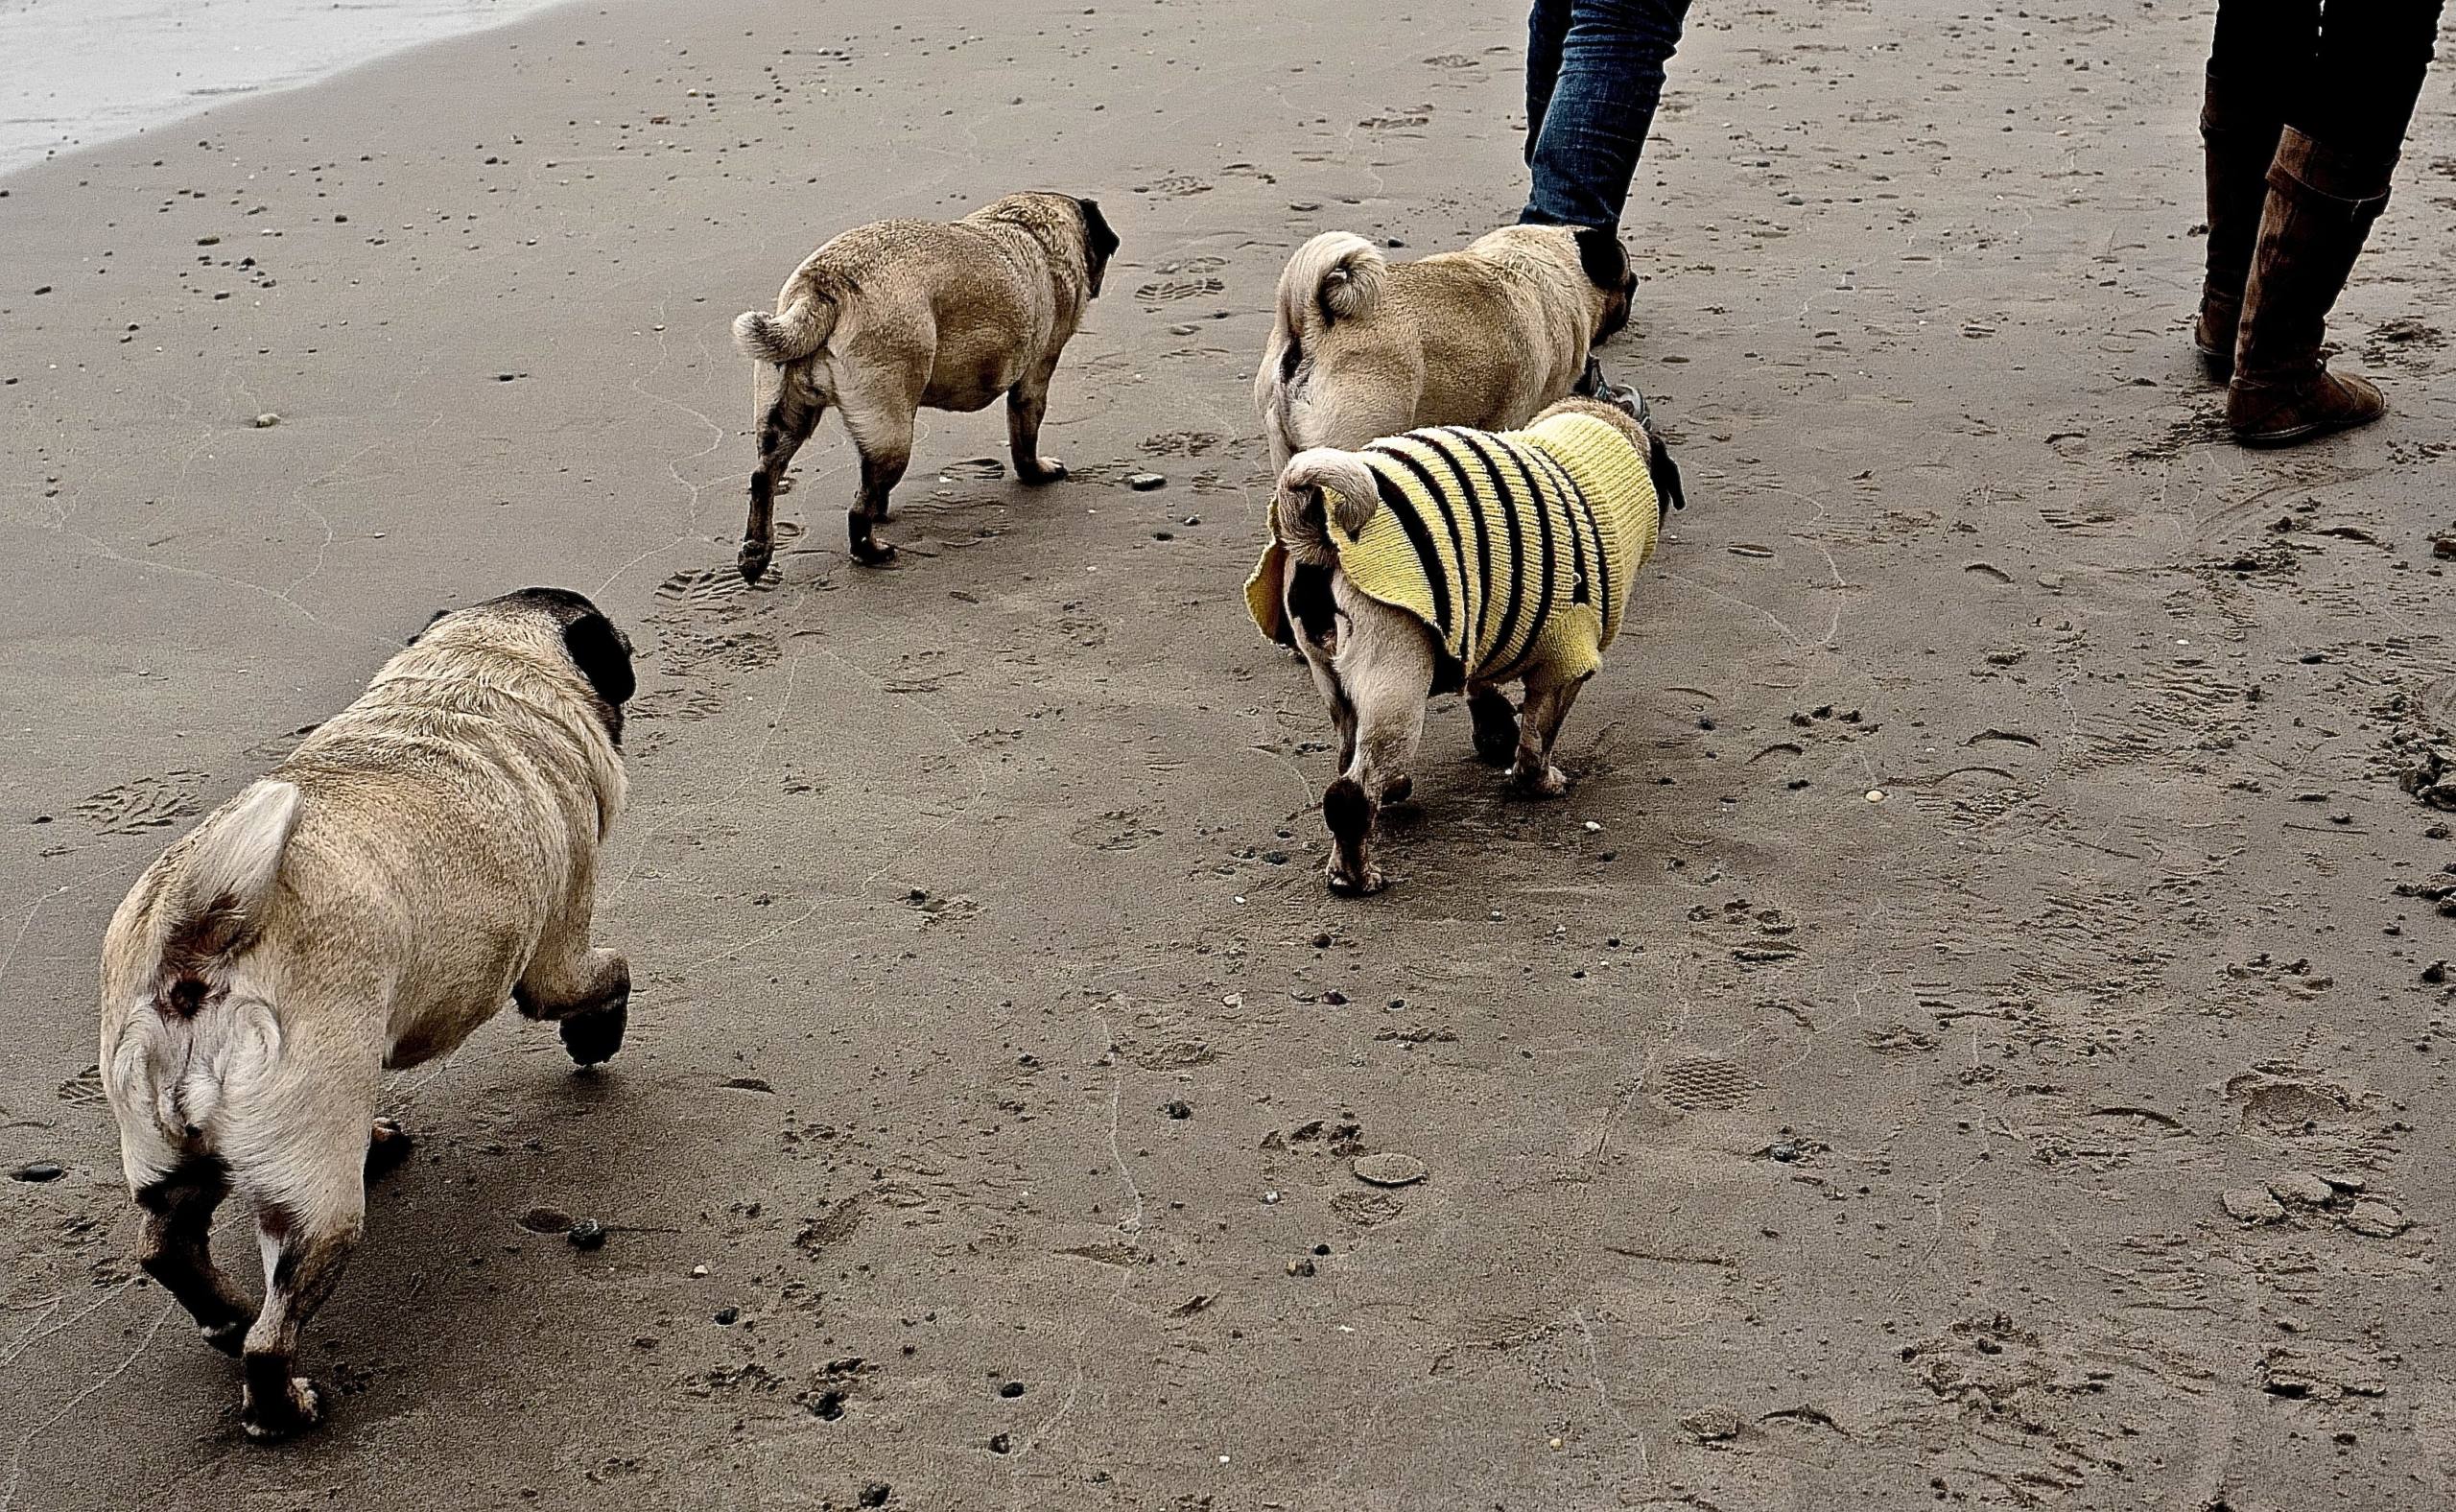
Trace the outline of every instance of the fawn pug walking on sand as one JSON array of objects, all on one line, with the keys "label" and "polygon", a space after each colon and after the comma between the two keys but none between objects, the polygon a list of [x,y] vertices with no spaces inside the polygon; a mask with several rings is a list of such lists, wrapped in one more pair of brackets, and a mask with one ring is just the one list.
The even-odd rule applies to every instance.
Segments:
[{"label": "fawn pug walking on sand", "polygon": [[849,553],[857,562],[880,565],[895,555],[872,533],[909,461],[918,408],[975,412],[1005,396],[1012,464],[1026,484],[1065,478],[1064,466],[1037,450],[1051,382],[1066,343],[1075,334],[1120,244],[1096,202],[1051,192],[1007,196],[952,224],[892,219],[850,229],[819,248],[787,279],[773,313],[744,312],[733,325],[743,354],[779,366],[777,395],[760,421],[758,456],[739,565],[744,580],[757,582],[773,557],[773,497],[792,458],[830,406],[838,409],[861,460],[861,487],[847,517]]},{"label": "fawn pug walking on sand", "polygon": [[[366,1173],[399,1160],[408,1137],[374,1116],[380,1075],[449,1052],[511,998],[527,1017],[557,1021],[567,1051],[583,1067],[612,1057],[624,1038],[630,981],[623,957],[590,945],[597,849],[625,801],[621,708],[635,687],[628,640],[580,594],[531,588],[438,617],[381,671],[361,698],[315,731],[282,763],[172,845],[141,877],[110,923],[102,951],[100,1068],[120,1130],[126,1177],[143,1215],[138,1260],[184,1306],[215,1347],[245,1358],[242,1424],[253,1437],[279,1437],[319,1421],[323,1397],[295,1367],[301,1328],[337,1284],[364,1226]],[[266,1270],[265,1303],[253,1307],[211,1259],[207,1242],[215,1207],[233,1191],[253,1207]]]},{"label": "fawn pug walking on sand", "polygon": [[1359,235],[1328,231],[1310,240],[1290,257],[1278,283],[1273,328],[1255,380],[1254,398],[1269,442],[1274,471],[1310,447],[1354,448],[1422,425],[1460,425],[1494,430],[1523,424],[1544,407],[1574,392],[1590,393],[1600,375],[1590,366],[1591,348],[1626,325],[1636,280],[1617,235],[1606,229],[1516,224],[1488,233],[1462,249],[1393,265]]}]

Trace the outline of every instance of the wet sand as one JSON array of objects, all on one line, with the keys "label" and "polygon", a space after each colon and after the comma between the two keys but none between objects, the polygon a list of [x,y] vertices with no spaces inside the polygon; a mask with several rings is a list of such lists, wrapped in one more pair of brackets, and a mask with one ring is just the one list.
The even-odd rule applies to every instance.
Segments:
[{"label": "wet sand", "polygon": [[[0,743],[0,1163],[59,1162],[60,1180],[0,1183],[0,1508],[836,1507],[1231,1509],[2428,1506],[2456,1493],[2456,1390],[2438,1239],[2449,1211],[2449,814],[2401,785],[2456,721],[2445,557],[2456,96],[2439,71],[2336,336],[2395,409],[2370,431],[2278,457],[2225,445],[2184,330],[2197,283],[2200,15],[1916,5],[1693,16],[1628,228],[1645,284],[1613,359],[1670,428],[1691,497],[1564,742],[1576,791],[1541,807],[1504,796],[1442,699],[1380,899],[1334,901],[1319,882],[1329,723],[1300,671],[1253,638],[1239,600],[1264,501],[1248,386],[1283,257],[1320,228],[1448,248],[1515,213],[1521,19],[1364,3],[1289,22],[1249,5],[825,8],[720,1],[558,9],[0,181],[0,413],[7,416]],[[388,1097],[425,1143],[372,1198],[368,1241],[311,1335],[333,1421],[272,1452],[239,1434],[236,1373],[127,1262],[134,1228],[92,1069],[94,950],[111,908],[158,847],[339,706],[433,609],[534,581],[590,591],[640,643],[630,812],[612,845],[598,927],[635,971],[630,1045],[594,1079],[511,1014]],[[779,587],[735,582],[751,378],[725,331],[826,234],[886,214],[947,215],[1028,184],[1098,195],[1126,245],[1057,382],[1047,442],[1076,479],[1034,491],[967,462],[1004,452],[1001,417],[927,415],[882,573],[836,549],[855,465],[833,427],[803,453]],[[1367,1185],[1358,1155],[1421,1160],[1422,1182]],[[565,1244],[541,1207],[610,1226],[594,1253]]]}]

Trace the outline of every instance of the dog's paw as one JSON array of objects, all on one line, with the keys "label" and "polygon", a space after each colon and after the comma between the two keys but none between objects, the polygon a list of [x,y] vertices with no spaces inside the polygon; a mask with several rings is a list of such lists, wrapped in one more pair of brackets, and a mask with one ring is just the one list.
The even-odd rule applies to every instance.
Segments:
[{"label": "dog's paw", "polygon": [[890,564],[896,559],[897,549],[894,545],[870,539],[853,543],[850,548],[850,555],[856,563],[866,566],[879,567]]},{"label": "dog's paw", "polygon": [[1022,460],[1018,461],[1016,471],[1020,481],[1027,484],[1044,484],[1063,480],[1070,475],[1063,462],[1054,458],[1037,457],[1028,460],[1028,465]]},{"label": "dog's paw", "polygon": [[1530,797],[1548,798],[1563,796],[1570,789],[1570,779],[1559,767],[1547,763],[1539,768],[1521,763],[1513,767],[1510,776],[1518,790]]},{"label": "dog's paw", "polygon": [[389,1117],[379,1117],[373,1121],[364,1169],[364,1178],[371,1181],[399,1168],[407,1159],[414,1146],[414,1140],[396,1121]]},{"label": "dog's paw", "polygon": [[769,542],[746,540],[742,543],[738,555],[738,569],[745,583],[756,585],[768,569],[772,558],[772,546]]},{"label": "dog's paw", "polygon": [[1368,863],[1358,869],[1348,869],[1340,867],[1334,859],[1326,873],[1328,889],[1334,894],[1351,897],[1368,896],[1383,889],[1386,885],[1385,877],[1380,866]]},{"label": "dog's paw", "polygon": [[584,1069],[610,1059],[622,1047],[627,1022],[627,991],[601,1007],[561,1019],[558,1026],[560,1036],[574,1063]]},{"label": "dog's paw", "polygon": [[325,1415],[321,1389],[306,1377],[289,1377],[282,1391],[260,1394],[251,1385],[244,1391],[240,1423],[249,1437],[262,1442],[287,1438],[319,1425]]}]

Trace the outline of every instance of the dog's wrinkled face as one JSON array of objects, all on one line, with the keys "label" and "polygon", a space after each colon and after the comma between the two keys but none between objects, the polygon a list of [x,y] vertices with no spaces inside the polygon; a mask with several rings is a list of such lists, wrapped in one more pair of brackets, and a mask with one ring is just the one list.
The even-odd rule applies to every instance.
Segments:
[{"label": "dog's wrinkled face", "polygon": [[1075,202],[1083,222],[1090,295],[1097,298],[1101,291],[1106,268],[1122,243],[1106,220],[1098,201],[1090,199],[1077,199]]},{"label": "dog's wrinkled face", "polygon": [[1597,343],[1621,331],[1628,322],[1637,279],[1616,233],[1607,228],[1578,227],[1573,234],[1583,271],[1591,282],[1604,295],[1603,311],[1594,339]]},{"label": "dog's wrinkled face", "polygon": [[479,625],[488,619],[518,618],[542,619],[555,629],[571,661],[604,706],[609,736],[619,744],[623,727],[623,706],[636,691],[632,646],[626,635],[583,594],[562,588],[529,587],[461,609],[438,610],[409,643],[415,646],[448,619],[464,619]]}]

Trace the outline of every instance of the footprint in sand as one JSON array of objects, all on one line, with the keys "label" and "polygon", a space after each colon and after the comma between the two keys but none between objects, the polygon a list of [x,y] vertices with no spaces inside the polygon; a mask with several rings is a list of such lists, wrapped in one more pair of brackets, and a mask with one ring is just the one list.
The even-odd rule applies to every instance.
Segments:
[{"label": "footprint in sand", "polygon": [[1217,434],[1198,431],[1177,431],[1158,434],[1145,437],[1138,448],[1147,455],[1169,457],[1197,457],[1206,455],[1221,446],[1224,438]]},{"label": "footprint in sand", "polygon": [[717,692],[703,688],[666,688],[640,695],[626,705],[626,718],[639,721],[670,720],[686,722],[708,719],[723,711],[723,699]]},{"label": "footprint in sand", "polygon": [[1141,285],[1134,294],[1138,301],[1155,306],[1224,292],[1225,284],[1216,277],[1197,277],[1193,278],[1157,281]]},{"label": "footprint in sand", "polygon": [[1359,128],[1374,130],[1401,130],[1424,127],[1429,123],[1430,106],[1423,106],[1366,118],[1358,123]]},{"label": "footprint in sand", "polygon": [[718,610],[733,606],[747,587],[733,568],[688,568],[669,576],[654,591],[654,597],[662,603],[678,608],[697,610]]},{"label": "footprint in sand", "polygon": [[958,461],[938,469],[941,480],[954,482],[991,481],[1004,478],[1006,471],[1006,464],[998,459],[985,457]]},{"label": "footprint in sand", "polygon": [[1147,188],[1147,192],[1163,197],[1181,198],[1208,192],[1214,187],[1209,182],[1188,176],[1170,176],[1153,181]]},{"label": "footprint in sand", "polygon": [[1210,255],[1199,255],[1166,261],[1155,265],[1152,271],[1163,275],[1176,275],[1185,274],[1201,275],[1216,272],[1226,266],[1226,258]]},{"label": "footprint in sand", "polygon": [[143,776],[87,797],[76,805],[76,812],[106,834],[130,834],[167,826],[197,812],[196,798],[205,774],[183,769],[154,776]]},{"label": "footprint in sand", "polygon": [[1665,1069],[1662,1075],[1662,1097],[1673,1106],[1687,1110],[1721,1110],[1736,1106],[1750,1096],[1754,1086],[1734,1063],[1717,1056],[1704,1056],[1676,1061]]}]

